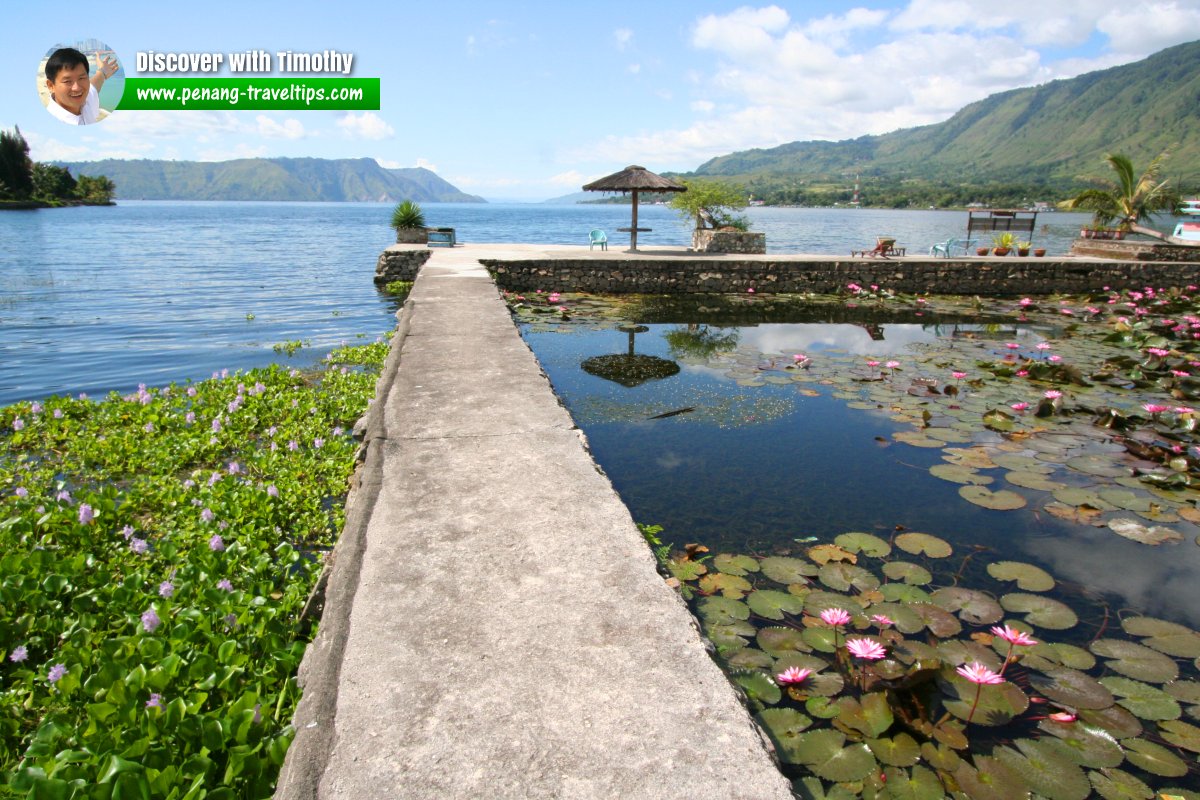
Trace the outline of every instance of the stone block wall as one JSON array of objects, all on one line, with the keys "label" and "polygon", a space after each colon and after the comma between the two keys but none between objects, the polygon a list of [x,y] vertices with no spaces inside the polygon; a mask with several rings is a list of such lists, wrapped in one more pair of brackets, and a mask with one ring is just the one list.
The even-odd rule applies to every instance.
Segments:
[{"label": "stone block wall", "polygon": [[694,229],[692,239],[692,249],[699,252],[734,254],[766,254],[765,233],[733,230]]},{"label": "stone block wall", "polygon": [[397,280],[411,281],[415,279],[420,268],[429,258],[431,254],[426,247],[398,246],[391,246],[381,253],[376,266],[374,281],[377,285],[384,285]]},{"label": "stone block wall", "polygon": [[1200,246],[1192,246],[1157,243],[1146,240],[1125,241],[1089,239],[1078,239],[1072,244],[1071,253],[1078,256],[1136,261],[1200,262]]},{"label": "stone block wall", "polygon": [[664,258],[611,260],[571,259],[513,260],[486,259],[482,261],[501,288],[518,291],[552,290],[603,293],[673,294],[746,292],[779,293],[831,293],[844,290],[850,282],[865,286],[874,284],[896,292],[1004,296],[1097,292],[1105,288],[1177,287],[1200,282],[1200,263],[1105,261],[1059,258],[876,259],[844,258],[790,260],[782,258],[757,260]]}]

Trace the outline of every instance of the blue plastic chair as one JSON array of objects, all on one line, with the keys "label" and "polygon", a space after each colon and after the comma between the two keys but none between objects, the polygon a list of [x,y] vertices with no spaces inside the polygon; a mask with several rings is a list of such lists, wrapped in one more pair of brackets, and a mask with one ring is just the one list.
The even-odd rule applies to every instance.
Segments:
[{"label": "blue plastic chair", "polygon": [[595,245],[600,245],[602,250],[607,250],[607,238],[605,232],[599,229],[592,229],[589,234],[589,250],[593,249]]}]

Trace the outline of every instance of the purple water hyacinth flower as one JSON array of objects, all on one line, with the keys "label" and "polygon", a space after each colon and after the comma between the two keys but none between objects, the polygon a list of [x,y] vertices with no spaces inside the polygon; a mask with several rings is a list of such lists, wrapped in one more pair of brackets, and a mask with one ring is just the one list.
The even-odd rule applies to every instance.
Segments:
[{"label": "purple water hyacinth flower", "polygon": [[19,645],[13,649],[9,656],[9,660],[14,663],[20,663],[26,661],[28,657],[28,652],[26,646],[22,645]]},{"label": "purple water hyacinth flower", "polygon": [[21,431],[25,426],[24,421],[20,418],[14,418],[12,425],[12,429],[15,431]]},{"label": "purple water hyacinth flower", "polygon": [[227,579],[221,579],[217,584],[217,588],[225,591],[231,593],[235,590],[231,582]]},{"label": "purple water hyacinth flower", "polygon": [[195,481],[191,479],[186,479],[183,484],[184,489],[190,489],[195,487]]},{"label": "purple water hyacinth flower", "polygon": [[56,495],[56,500],[61,502],[68,503],[72,502],[72,498],[68,490],[60,490]]},{"label": "purple water hyacinth flower", "polygon": [[299,443],[295,440],[289,440],[287,447],[289,451],[295,451],[299,449]]},{"label": "purple water hyacinth flower", "polygon": [[208,485],[211,487],[221,480],[221,472],[213,472],[208,481]]},{"label": "purple water hyacinth flower", "polygon": [[221,432],[221,423],[219,419],[213,419],[211,424],[211,428],[212,432]]},{"label": "purple water hyacinth flower", "polygon": [[53,412],[53,417],[56,419],[62,419],[64,415],[63,410],[56,408]]},{"label": "purple water hyacinth flower", "polygon": [[212,373],[211,379],[214,380],[219,380],[220,378],[220,374],[217,370]]},{"label": "purple water hyacinth flower", "polygon": [[289,376],[293,378],[299,377],[300,373],[298,369],[292,368],[289,372]]},{"label": "purple water hyacinth flower", "polygon": [[259,395],[266,391],[266,385],[260,382],[256,382],[254,389],[254,394]]},{"label": "purple water hyacinth flower", "polygon": [[50,669],[47,676],[47,679],[49,683],[53,684],[60,680],[67,672],[67,668],[62,664],[55,664]]},{"label": "purple water hyacinth flower", "polygon": [[267,435],[270,437],[274,437],[277,432],[277,427],[273,425],[267,429]]},{"label": "purple water hyacinth flower", "polygon": [[272,441],[269,449],[270,449],[271,452],[276,452],[278,449],[278,445],[276,442]]},{"label": "purple water hyacinth flower", "polygon": [[28,490],[23,487],[17,487],[14,491],[15,495],[20,498],[28,497]]},{"label": "purple water hyacinth flower", "polygon": [[79,506],[78,513],[78,519],[80,524],[89,525],[94,519],[94,510],[88,503],[83,503]]},{"label": "purple water hyacinth flower", "polygon": [[125,525],[122,529],[121,533],[126,540],[129,540],[134,532],[134,528],[129,525]]},{"label": "purple water hyacinth flower", "polygon": [[227,378],[230,371],[226,368],[221,370],[220,377],[223,379]]},{"label": "purple water hyacinth flower", "polygon": [[275,498],[279,497],[279,492],[276,486],[272,484],[267,487],[267,492],[268,496]]},{"label": "purple water hyacinth flower", "polygon": [[190,397],[196,396],[197,392],[196,388],[189,386],[186,393]]},{"label": "purple water hyacinth flower", "polygon": [[240,406],[239,400],[235,399],[227,404],[227,409],[228,413],[233,414],[239,410]]},{"label": "purple water hyacinth flower", "polygon": [[336,437],[336,436],[340,436],[344,434],[344,429],[340,426],[335,426],[332,431],[332,435]]},{"label": "purple water hyacinth flower", "polygon": [[152,708],[161,710],[163,709],[162,698],[161,694],[157,693],[151,693],[150,698],[146,701],[145,706],[148,709]]},{"label": "purple water hyacinth flower", "polygon": [[241,473],[242,471],[241,466],[235,461],[230,461],[227,468],[228,473],[232,475]]},{"label": "purple water hyacinth flower", "polygon": [[144,427],[144,432],[150,433],[154,432],[155,428],[152,422],[148,422]]},{"label": "purple water hyacinth flower", "polygon": [[237,627],[237,617],[234,613],[230,613],[224,617],[224,621],[228,630]]},{"label": "purple water hyacinth flower", "polygon": [[138,554],[142,554],[146,552],[148,548],[148,544],[146,540],[134,536],[129,543],[129,547],[131,551]]},{"label": "purple water hyacinth flower", "polygon": [[162,581],[158,588],[158,593],[161,597],[170,598],[174,593],[175,588],[170,581]]},{"label": "purple water hyacinth flower", "polygon": [[225,550],[225,544],[222,537],[218,534],[214,534],[208,541],[208,545],[211,551],[218,552]]},{"label": "purple water hyacinth flower", "polygon": [[217,525],[220,530],[225,530],[229,527],[229,523],[225,520],[219,520]]},{"label": "purple water hyacinth flower", "polygon": [[214,519],[215,515],[211,509],[206,507],[202,511],[200,516],[202,521],[206,523],[210,522]]},{"label": "purple water hyacinth flower", "polygon": [[162,621],[152,607],[141,614],[141,622],[144,629],[147,633],[152,633],[160,626]]},{"label": "purple water hyacinth flower", "polygon": [[196,419],[195,413],[189,411],[185,416],[185,422],[190,425],[194,423]]},{"label": "purple water hyacinth flower", "polygon": [[78,399],[82,401],[87,400],[89,399],[88,395],[86,392],[82,392],[78,394]]},{"label": "purple water hyacinth flower", "polygon": [[325,442],[323,438],[314,438],[313,445],[314,449],[319,449],[323,446]]}]

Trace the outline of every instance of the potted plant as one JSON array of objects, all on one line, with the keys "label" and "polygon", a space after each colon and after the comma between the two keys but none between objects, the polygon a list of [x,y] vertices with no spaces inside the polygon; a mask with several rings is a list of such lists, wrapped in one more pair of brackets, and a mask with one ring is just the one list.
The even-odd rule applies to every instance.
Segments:
[{"label": "potted plant", "polygon": [[396,231],[396,243],[425,244],[429,240],[423,212],[418,204],[410,200],[404,200],[395,207],[392,213],[391,225]]},{"label": "potted plant", "polygon": [[989,247],[977,247],[976,250],[977,256],[986,256],[989,251]]},{"label": "potted plant", "polygon": [[1047,252],[1045,248],[1035,248],[1033,251],[1033,255],[1036,257],[1044,257]]},{"label": "potted plant", "polygon": [[[1139,176],[1128,155],[1108,153],[1104,158],[1114,174],[1115,180],[1097,180],[1098,187],[1084,190],[1075,197],[1058,204],[1064,210],[1088,210],[1093,212],[1092,226],[1081,229],[1081,238],[1106,239],[1124,239],[1127,233],[1135,233],[1162,240],[1166,236],[1161,232],[1141,225],[1141,221],[1151,219],[1156,212],[1171,212],[1178,206],[1179,198],[1169,179],[1160,180],[1162,165],[1168,154],[1163,151]],[[1116,222],[1116,228],[1106,227]]]},{"label": "potted plant", "polygon": [[740,186],[711,180],[682,180],[688,191],[675,194],[668,203],[687,222],[694,222],[692,249],[698,252],[727,253],[766,253],[765,233],[749,232],[750,220],[746,217],[733,214],[747,206],[746,192]]},{"label": "potted plant", "polygon": [[1004,256],[1010,254],[1015,242],[1015,237],[1012,232],[1006,231],[1007,232],[998,233],[993,236],[993,246],[994,244],[993,254],[999,256]]},{"label": "potted plant", "polygon": [[1017,242],[1017,254],[1021,257],[1026,257],[1030,254],[1031,245],[1030,241]]}]

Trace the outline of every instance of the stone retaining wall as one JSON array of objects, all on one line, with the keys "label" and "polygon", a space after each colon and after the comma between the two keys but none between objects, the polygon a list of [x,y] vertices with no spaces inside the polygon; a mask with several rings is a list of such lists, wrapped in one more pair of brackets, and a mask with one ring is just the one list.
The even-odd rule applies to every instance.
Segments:
[{"label": "stone retaining wall", "polygon": [[394,281],[414,281],[420,268],[430,258],[430,251],[424,247],[402,247],[394,246],[388,248],[381,253],[376,266],[374,281],[377,285],[385,285]]},{"label": "stone retaining wall", "polygon": [[1143,240],[1131,241],[1127,240],[1121,241],[1089,239],[1078,239],[1072,244],[1071,253],[1078,256],[1133,261],[1194,262],[1200,261],[1200,246],[1174,245]]},{"label": "stone retaining wall", "polygon": [[1067,258],[869,259],[789,260],[783,257],[777,260],[723,260],[676,258],[642,258],[607,261],[584,259],[481,260],[501,288],[518,291],[552,290],[609,293],[683,294],[698,293],[757,292],[772,293],[837,292],[853,282],[863,286],[874,284],[897,292],[1002,296],[1100,291],[1106,288],[1172,287],[1200,283],[1200,263],[1098,261]]},{"label": "stone retaining wall", "polygon": [[732,230],[694,229],[692,239],[692,249],[700,252],[738,254],[766,254],[765,233]]}]

